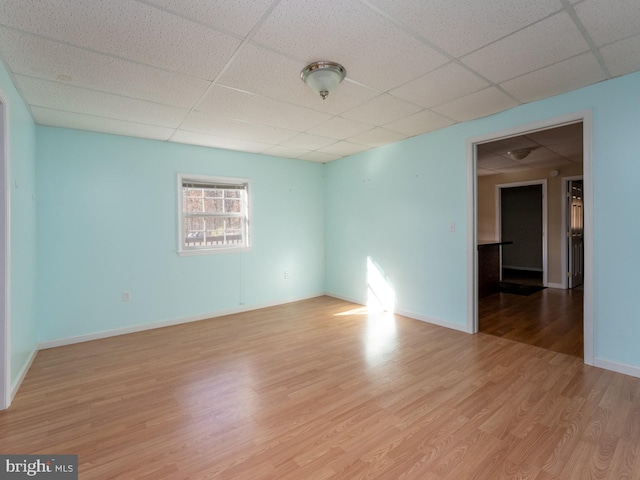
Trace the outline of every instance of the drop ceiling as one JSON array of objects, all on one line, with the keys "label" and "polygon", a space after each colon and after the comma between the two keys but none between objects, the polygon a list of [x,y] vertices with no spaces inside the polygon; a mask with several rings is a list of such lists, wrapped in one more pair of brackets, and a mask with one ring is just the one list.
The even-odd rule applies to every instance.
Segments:
[{"label": "drop ceiling", "polygon": [[[583,126],[582,122],[546,129],[482,144],[477,146],[477,172],[479,176],[514,173],[520,171],[545,168],[551,170],[561,170],[565,167],[583,163]],[[517,152],[526,151],[526,156],[518,159]]]},{"label": "drop ceiling", "polygon": [[[519,105],[640,70],[640,2],[636,0],[313,0],[0,0],[0,56],[38,124],[87,130],[323,162],[339,158],[461,122],[490,115]],[[299,73],[308,63],[324,59],[345,65],[348,77],[325,101],[318,97],[300,80]]]}]

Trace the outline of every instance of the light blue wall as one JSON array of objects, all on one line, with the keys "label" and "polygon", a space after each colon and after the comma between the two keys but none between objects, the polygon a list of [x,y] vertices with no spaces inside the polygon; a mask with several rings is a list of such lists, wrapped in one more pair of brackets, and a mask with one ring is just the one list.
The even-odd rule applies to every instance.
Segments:
[{"label": "light blue wall", "polygon": [[[454,127],[330,163],[325,166],[326,231],[326,288],[329,293],[364,303],[366,299],[367,271],[367,257],[376,263],[396,293],[398,308],[402,311],[429,317],[444,323],[464,323],[466,310],[465,293],[466,243],[464,225],[466,214],[466,191],[465,143],[460,141],[460,127]],[[449,223],[456,221],[456,233],[449,233]]]},{"label": "light blue wall", "polygon": [[26,365],[37,346],[36,293],[36,256],[35,147],[35,125],[30,115],[1,62],[0,63],[0,89],[3,99],[7,105],[9,137],[8,142],[9,150],[8,154],[10,174],[9,181],[11,211],[10,238],[11,249],[10,256],[10,356],[10,385],[15,383],[21,371]]},{"label": "light blue wall", "polygon": [[[38,227],[38,309],[40,341],[47,341],[139,325],[273,304],[322,294],[324,289],[323,185],[321,164],[199,147],[49,127],[37,127]],[[251,179],[252,225],[252,248],[249,252],[183,257],[177,255],[177,177],[179,173],[240,177]],[[122,302],[122,291],[130,291],[130,303]],[[284,279],[284,270],[290,272],[290,279]]]},{"label": "light blue wall", "polygon": [[[636,73],[559,96],[525,105],[493,116],[461,124],[331,163],[325,166],[326,226],[326,291],[362,302],[366,300],[366,259],[369,255],[377,262],[396,291],[398,310],[462,327],[466,324],[467,275],[466,250],[467,188],[465,144],[468,139],[592,108],[594,124],[593,150],[594,202],[594,329],[596,358],[640,368],[640,318],[637,305],[638,289],[637,273],[640,269],[640,230],[638,198],[640,187],[640,74]],[[448,232],[451,221],[456,223],[456,232]]]}]

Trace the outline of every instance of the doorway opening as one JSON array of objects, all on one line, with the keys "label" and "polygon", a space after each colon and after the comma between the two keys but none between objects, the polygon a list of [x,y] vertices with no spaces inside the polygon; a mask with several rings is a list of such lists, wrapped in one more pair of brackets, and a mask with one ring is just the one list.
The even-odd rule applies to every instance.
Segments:
[{"label": "doorway opening", "polygon": [[[469,282],[472,307],[469,312],[470,331],[488,333],[583,357],[586,364],[593,364],[593,348],[592,205],[591,115],[589,111],[469,140],[468,147],[470,187],[473,193],[469,206],[470,220],[470,270],[472,274]],[[539,290],[505,293],[500,292],[478,298],[479,254],[479,246],[489,239],[500,246],[500,281],[511,280],[515,283],[537,285]],[[536,185],[542,190],[542,205],[537,214],[540,218],[523,222],[542,223],[542,232],[524,233],[519,230],[529,226],[517,224],[531,208],[518,197],[525,189],[516,192],[515,188]],[[566,196],[571,187],[569,180],[580,178],[580,207],[572,207]],[[571,260],[582,277],[580,288],[574,280],[575,289],[569,289],[568,265]],[[581,214],[580,229],[576,228],[576,242],[567,239],[567,222],[574,220],[574,228],[578,209]],[[515,212],[510,213],[512,225],[504,225],[502,204],[514,204]],[[525,245],[533,239],[542,241],[529,251],[533,256],[527,256]],[[541,204],[539,195],[533,203]],[[486,326],[484,317],[490,318]]]}]

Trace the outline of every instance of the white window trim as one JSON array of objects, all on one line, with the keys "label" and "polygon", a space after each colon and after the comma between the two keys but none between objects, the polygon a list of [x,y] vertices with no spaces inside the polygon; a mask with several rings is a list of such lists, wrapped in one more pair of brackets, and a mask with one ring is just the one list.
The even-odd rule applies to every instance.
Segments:
[{"label": "white window trim", "polygon": [[[222,254],[244,252],[251,250],[251,184],[250,179],[234,177],[223,177],[203,175],[178,174],[177,183],[177,194],[178,204],[177,215],[178,219],[177,224],[177,236],[178,244],[177,255],[184,256]],[[190,181],[208,183],[216,183],[232,185],[245,185],[247,194],[247,207],[246,241],[246,245],[240,247],[233,245],[234,246],[203,247],[188,249],[184,247],[183,220],[183,196],[182,189],[184,181]]]}]

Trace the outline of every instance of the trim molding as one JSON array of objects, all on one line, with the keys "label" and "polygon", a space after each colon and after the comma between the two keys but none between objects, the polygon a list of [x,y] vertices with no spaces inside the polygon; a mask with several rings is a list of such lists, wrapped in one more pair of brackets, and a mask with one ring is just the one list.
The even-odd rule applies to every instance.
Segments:
[{"label": "trim molding", "polygon": [[565,176],[561,177],[561,197],[562,201],[561,216],[561,222],[563,233],[561,236],[561,254],[562,276],[562,280],[563,288],[568,289],[568,281],[567,272],[569,271],[568,264],[568,242],[567,238],[568,220],[568,204],[567,200],[568,190],[568,181],[573,180],[584,180],[584,175],[577,175],[573,176]]},{"label": "trim molding", "polygon": [[329,292],[325,292],[324,295],[342,300],[353,303],[355,304],[364,306],[365,304],[360,300],[346,296],[341,295],[336,293]]},{"label": "trim molding", "polygon": [[549,283],[546,285],[548,288],[561,289],[566,289],[566,285],[565,287],[562,283]]},{"label": "trim molding", "polygon": [[[365,305],[354,299],[328,292],[320,294],[308,296],[283,302],[273,302],[247,308],[235,309],[227,311],[188,317],[117,329],[110,330],[84,335],[42,342],[32,352],[20,371],[16,380],[11,387],[10,401],[15,397],[39,350],[52,348],[121,335],[170,326],[210,319],[285,304],[319,297],[324,295],[360,305]],[[465,325],[456,324],[429,317],[403,310],[396,310],[395,314],[434,325],[466,333],[474,333],[468,331]],[[616,372],[640,378],[640,367],[623,364],[600,358],[595,358],[593,366]]]},{"label": "trim molding", "polygon": [[[508,268],[514,270],[521,270],[540,271],[543,275],[543,285],[547,285],[548,281],[548,232],[549,228],[548,223],[548,183],[546,178],[525,181],[505,183],[495,185],[495,214],[496,218],[495,235],[495,239],[502,239],[502,197],[501,193],[502,189],[507,189],[528,186],[540,185],[542,192],[542,203],[541,207],[542,215],[542,236],[541,240],[542,252],[542,269],[535,268],[512,266],[501,264],[501,269],[500,278],[502,281],[502,268]],[[500,260],[502,263],[502,255],[500,255]]]},{"label": "trim molding", "polygon": [[[395,314],[434,325],[459,331],[466,333],[474,333],[467,330],[467,325],[457,324],[434,318],[400,309],[395,309],[394,314]],[[329,292],[325,292],[325,295],[331,297],[350,302],[359,305],[366,305],[362,301],[337,294]]]},{"label": "trim molding", "polygon": [[438,326],[455,330],[465,333],[471,334],[472,332],[468,331],[466,324],[457,324],[434,318],[402,310],[396,310],[396,314],[413,319],[420,321]]},{"label": "trim molding", "polygon": [[11,387],[10,394],[10,403],[12,402],[19,389],[31,366],[40,348],[35,347],[29,356],[28,360],[24,364],[20,371],[19,371],[16,379],[13,383]]},{"label": "trim molding", "polygon": [[595,356],[594,360],[593,365],[597,367],[631,376],[640,378],[640,367],[620,363],[596,357]]},{"label": "trim molding", "polygon": [[0,205],[4,209],[0,213],[0,227],[3,237],[0,241],[0,291],[0,340],[0,411],[9,408],[12,400],[11,387],[11,179],[10,146],[11,131],[10,120],[10,106],[8,102],[8,97],[0,86],[0,113],[1,119],[0,124],[2,140],[0,142],[0,194],[2,198]]},{"label": "trim molding", "polygon": [[242,308],[232,309],[193,316],[167,320],[109,330],[105,330],[93,333],[40,342],[37,350],[41,350],[90,341],[138,332],[210,319],[249,311],[256,310],[319,297],[324,293],[317,294],[289,300],[282,302],[271,302]]}]

